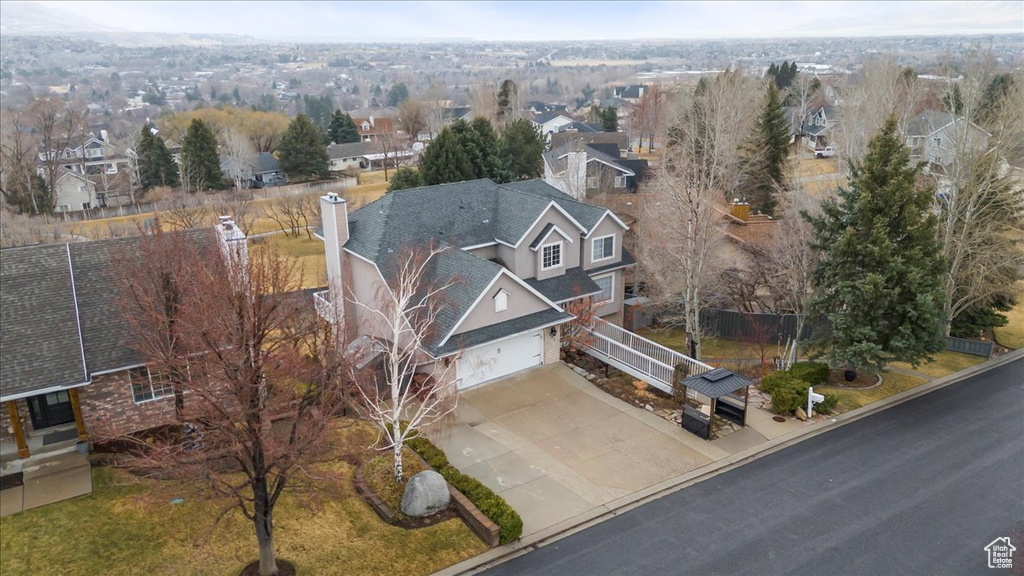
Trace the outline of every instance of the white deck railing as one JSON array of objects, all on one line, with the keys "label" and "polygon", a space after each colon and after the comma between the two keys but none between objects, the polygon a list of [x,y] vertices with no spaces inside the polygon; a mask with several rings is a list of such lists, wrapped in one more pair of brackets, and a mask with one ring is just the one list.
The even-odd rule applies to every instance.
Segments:
[{"label": "white deck railing", "polygon": [[649,383],[665,392],[672,393],[675,367],[680,364],[686,365],[690,376],[710,371],[712,367],[636,334],[600,319],[596,319],[593,328],[586,330],[589,336],[583,344],[584,350],[599,359]]},{"label": "white deck railing", "polygon": [[324,290],[313,294],[315,308],[318,315],[329,322],[333,323],[335,316],[329,294],[329,290]]}]

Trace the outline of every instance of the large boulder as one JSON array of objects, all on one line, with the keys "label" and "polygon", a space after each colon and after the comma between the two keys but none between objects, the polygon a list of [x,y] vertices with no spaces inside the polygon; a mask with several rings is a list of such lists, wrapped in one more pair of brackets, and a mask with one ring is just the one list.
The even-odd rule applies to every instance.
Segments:
[{"label": "large boulder", "polygon": [[401,504],[401,511],[409,517],[425,517],[443,510],[449,506],[450,500],[450,493],[445,479],[439,474],[432,470],[426,470],[415,475],[409,480],[405,489]]}]

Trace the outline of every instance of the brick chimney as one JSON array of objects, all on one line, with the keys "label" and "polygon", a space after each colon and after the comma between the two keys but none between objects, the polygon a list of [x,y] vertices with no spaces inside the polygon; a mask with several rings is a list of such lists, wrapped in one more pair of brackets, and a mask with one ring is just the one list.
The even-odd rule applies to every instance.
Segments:
[{"label": "brick chimney", "polygon": [[738,199],[735,199],[731,205],[731,215],[736,218],[744,222],[749,221],[750,207],[748,203],[739,201]]},{"label": "brick chimney", "polygon": [[335,193],[329,193],[320,199],[321,216],[326,257],[326,267],[328,284],[333,304],[339,312],[343,309],[342,276],[343,269],[342,250],[349,238],[347,201]]}]

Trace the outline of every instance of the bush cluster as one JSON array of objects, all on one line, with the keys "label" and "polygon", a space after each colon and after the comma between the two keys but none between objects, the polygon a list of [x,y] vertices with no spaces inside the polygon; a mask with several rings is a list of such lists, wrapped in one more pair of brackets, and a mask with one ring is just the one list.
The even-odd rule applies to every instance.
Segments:
[{"label": "bush cluster", "polygon": [[[819,386],[827,382],[829,369],[827,364],[810,362],[800,362],[793,365],[789,371],[776,371],[762,378],[760,385],[762,391],[771,395],[772,399],[772,411],[778,414],[788,414],[794,412],[797,408],[806,406],[808,390],[809,386]],[[835,408],[839,399],[833,394],[824,393],[825,400],[814,408],[821,414],[830,414]]]},{"label": "bush cluster", "polygon": [[474,478],[466,475],[451,466],[444,452],[425,437],[418,436],[405,443],[416,452],[448,482],[462,493],[485,515],[500,527],[499,542],[505,544],[519,538],[523,529],[523,521],[516,511],[501,497]]}]

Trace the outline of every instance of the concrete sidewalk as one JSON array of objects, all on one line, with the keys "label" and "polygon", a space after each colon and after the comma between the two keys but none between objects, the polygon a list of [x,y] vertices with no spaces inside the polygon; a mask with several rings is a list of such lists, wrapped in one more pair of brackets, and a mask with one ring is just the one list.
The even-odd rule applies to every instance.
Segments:
[{"label": "concrete sidewalk", "polygon": [[[435,573],[440,576],[452,576],[477,572],[560,539],[636,507],[807,439],[928,393],[978,373],[1024,357],[1024,350],[1018,350],[951,375],[931,381],[863,407],[815,424],[800,422],[779,423],[752,410],[748,420],[750,427],[704,445],[725,454],[727,449],[736,450],[695,469],[633,492],[541,530],[526,534],[518,541],[494,549]],[[674,426],[658,417],[648,413],[652,417]],[[596,392],[605,395],[598,388],[591,386]],[[767,439],[760,442],[757,436],[763,436]],[[761,432],[773,435],[770,439]]]},{"label": "concrete sidewalk", "polygon": [[91,466],[87,455],[73,452],[58,455],[31,463],[22,470],[24,484],[0,491],[0,516],[5,516],[71,498],[92,493],[92,481]]}]

